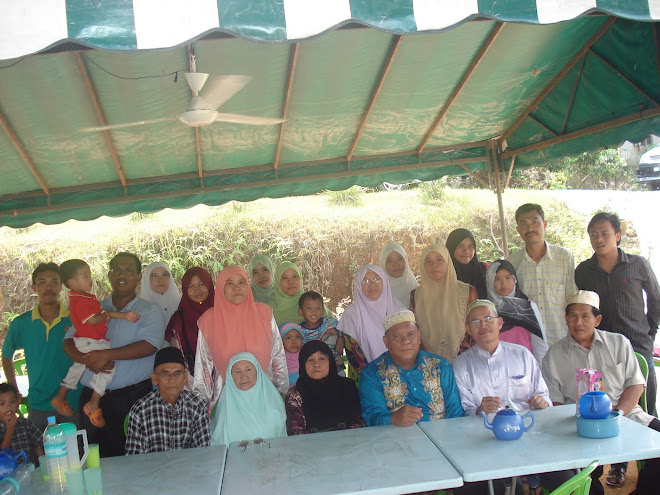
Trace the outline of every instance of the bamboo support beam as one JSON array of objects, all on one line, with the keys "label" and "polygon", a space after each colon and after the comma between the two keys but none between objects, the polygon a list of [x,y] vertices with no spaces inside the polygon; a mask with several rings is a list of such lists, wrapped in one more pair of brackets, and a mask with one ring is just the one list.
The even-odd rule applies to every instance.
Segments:
[{"label": "bamboo support beam", "polygon": [[[468,174],[471,177],[481,184],[484,188],[489,189],[490,189],[489,185],[482,179],[471,170],[462,163],[458,165],[465,170]],[[484,157],[487,162],[488,158],[489,157]]]},{"label": "bamboo support beam", "polygon": [[48,196],[50,195],[50,190],[31,158],[9,124],[2,113],[0,113],[0,127],[2,127],[19,154],[23,159],[28,169],[44,193]]},{"label": "bamboo support beam", "polygon": [[545,130],[553,135],[553,136],[557,136],[558,134],[541,121],[535,117],[531,114],[530,113],[527,117]]},{"label": "bamboo support beam", "polygon": [[352,144],[347,155],[347,162],[350,164],[360,138],[370,115],[381,92],[387,77],[390,71],[402,42],[403,40],[403,35],[399,35],[394,38],[391,49],[380,75],[378,82],[371,96],[361,122],[357,130]]},{"label": "bamboo support beam", "polygon": [[507,189],[509,186],[516,159],[515,155],[511,157],[511,161],[508,172],[504,189]]},{"label": "bamboo support beam", "polygon": [[[197,164],[197,172],[200,184],[200,188],[203,188],[203,162],[201,150],[201,130],[199,127],[195,127],[194,130],[196,150]],[[196,64],[194,50],[192,44],[189,44],[187,47],[188,58],[189,64],[189,72],[196,72]],[[191,90],[192,96],[196,96],[194,91]]]},{"label": "bamboo support beam", "polygon": [[300,47],[300,43],[295,43],[292,48],[289,67],[289,70],[284,98],[282,117],[283,121],[280,125],[280,127],[273,164],[273,168],[277,177],[280,159],[283,137],[287,121],[289,107],[292,91],[292,87],[295,76],[297,63]]},{"label": "bamboo support beam", "polygon": [[455,88],[441,109],[434,122],[423,139],[418,148],[419,154],[423,153],[424,149],[437,129],[441,121],[447,113],[454,102],[458,97],[492,46],[504,27],[505,23],[497,22],[482,45],[479,51],[473,59]]},{"label": "bamboo support beam", "polygon": [[616,17],[609,17],[603,24],[578,51],[550,82],[532,102],[520,115],[514,122],[501,136],[499,140],[504,140],[510,137],[516,129],[520,126],[530,113],[534,111],[543,100],[555,87],[559,82],[574,66],[593,45],[609,30],[616,20]]},{"label": "bamboo support beam", "polygon": [[652,102],[656,106],[660,105],[660,103],[657,99],[650,95],[624,74],[610,62],[601,55],[594,51],[592,47],[588,52],[597,58],[618,76],[643,96]]},{"label": "bamboo support beam", "polygon": [[[372,169],[335,172],[312,176],[296,177],[248,182],[240,184],[230,184],[207,187],[204,189],[205,194],[221,192],[232,190],[238,190],[300,183],[317,180],[327,180],[368,175],[438,167],[451,166],[483,162],[487,160],[488,156],[478,156],[474,157],[463,158],[438,162],[418,163]],[[0,217],[12,216],[50,211],[60,211],[70,209],[91,207],[103,205],[127,203],[135,201],[151,200],[199,194],[199,188],[145,194],[141,196],[106,198],[77,203],[67,203],[29,208],[0,211]]]},{"label": "bamboo support beam", "polygon": [[[100,127],[107,126],[100,104],[83,59],[81,52],[74,52],[77,64],[89,97],[94,109]],[[102,130],[112,160],[121,183],[124,188],[124,195],[127,195],[127,181],[117,154],[109,130]]]},{"label": "bamboo support beam", "polygon": [[616,119],[552,138],[529,145],[509,150],[502,154],[503,159],[528,152],[546,148],[553,145],[588,135],[593,133],[602,131],[660,115],[660,107],[654,107],[650,109],[641,111]]},{"label": "bamboo support beam", "polygon": [[494,172],[499,213],[502,238],[502,248],[504,257],[508,258],[508,244],[506,232],[506,219],[503,205],[502,190],[502,186],[499,148],[498,147],[497,142],[492,142],[489,151],[489,160],[492,160],[492,164]]},{"label": "bamboo support beam", "polygon": [[569,117],[573,107],[577,91],[581,78],[586,61],[586,53],[580,64],[576,78],[569,100],[560,135],[565,133],[566,128]]},{"label": "bamboo support beam", "polygon": [[[387,158],[416,158],[416,164],[401,165],[397,170],[405,170],[406,166],[419,169],[427,168],[425,163],[444,163],[444,161],[438,162],[419,162],[416,149],[402,152],[355,156],[352,162],[363,161],[374,161]],[[126,180],[128,185],[155,184],[195,179],[199,176],[195,171],[186,173],[138,178]],[[205,171],[204,177],[208,178],[223,175],[237,176],[243,174],[266,172],[274,170],[272,164],[259,165],[212,170]],[[101,183],[87,184],[83,186],[71,186],[51,189],[49,193],[54,194],[85,192],[96,189],[103,189],[117,187],[121,184],[117,181],[110,181]],[[337,164],[345,161],[345,156],[332,158],[280,164],[279,170],[295,168],[307,168],[317,166]],[[427,148],[426,155],[456,150],[474,148],[486,148],[488,141],[477,141],[466,143]],[[35,197],[44,194],[40,191],[28,191],[24,192],[0,195],[0,202],[21,198]],[[467,163],[484,162],[488,159],[482,154],[478,156],[461,159],[455,159],[451,164],[457,164],[463,160]]]}]

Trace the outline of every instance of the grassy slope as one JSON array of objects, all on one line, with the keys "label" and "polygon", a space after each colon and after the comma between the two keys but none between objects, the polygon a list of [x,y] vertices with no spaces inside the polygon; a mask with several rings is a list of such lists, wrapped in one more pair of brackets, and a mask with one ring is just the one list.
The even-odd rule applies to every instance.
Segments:
[{"label": "grassy slope", "polygon": [[[279,199],[264,199],[249,203],[231,203],[222,207],[200,206],[183,211],[168,210],[152,215],[136,214],[121,218],[104,218],[87,222],[70,221],[56,226],[35,225],[27,229],[0,228],[0,288],[4,296],[3,321],[7,322],[15,314],[27,310],[35,301],[29,286],[30,271],[42,260],[61,262],[69,258],[83,258],[91,265],[93,276],[98,282],[95,292],[100,296],[107,294],[107,261],[119,250],[135,251],[145,264],[163,260],[171,266],[178,284],[186,268],[197,265],[204,266],[214,273],[231,264],[246,265],[255,252],[270,254],[276,263],[285,260],[297,262],[302,269],[305,287],[319,290],[328,298],[333,309],[343,299],[351,295],[351,281],[359,266],[371,262],[377,263],[380,247],[392,239],[406,247],[414,272],[419,268],[419,253],[424,246],[436,241],[443,242],[453,228],[465,227],[473,231],[477,239],[480,259],[489,262],[502,256],[497,247],[501,242],[496,196],[487,190],[432,190],[419,188],[405,191],[361,194],[362,206],[332,206],[333,194]],[[541,201],[549,221],[547,240],[570,248],[577,261],[586,258],[591,251],[584,229],[587,218],[569,210],[561,203],[540,199],[534,191],[508,190],[504,196],[510,252],[521,246],[513,220],[514,209],[522,203]]]}]

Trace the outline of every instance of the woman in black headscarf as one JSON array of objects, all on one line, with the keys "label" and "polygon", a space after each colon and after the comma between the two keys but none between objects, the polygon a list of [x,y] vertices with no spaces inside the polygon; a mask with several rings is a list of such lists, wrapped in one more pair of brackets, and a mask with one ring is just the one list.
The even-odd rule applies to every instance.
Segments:
[{"label": "woman in black headscarf", "polygon": [[466,229],[460,228],[451,232],[447,238],[446,245],[455,268],[458,280],[473,286],[477,291],[479,299],[487,299],[486,278],[486,264],[479,262],[476,252],[476,243],[474,237],[471,232]]},{"label": "woman in black headscarf", "polygon": [[358,390],[353,381],[338,375],[331,349],[323,341],[313,340],[304,344],[299,353],[299,377],[296,383],[286,394],[285,403],[287,418],[287,433],[291,435],[356,428],[366,426],[362,418]]}]

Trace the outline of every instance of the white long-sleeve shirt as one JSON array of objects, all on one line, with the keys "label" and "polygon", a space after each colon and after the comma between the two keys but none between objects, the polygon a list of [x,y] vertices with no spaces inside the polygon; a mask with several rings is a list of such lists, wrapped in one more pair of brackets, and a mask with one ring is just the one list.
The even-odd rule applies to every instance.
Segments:
[{"label": "white long-sleeve shirt", "polygon": [[496,350],[492,355],[487,351],[475,345],[454,359],[453,367],[463,408],[467,415],[475,415],[484,397],[500,397],[503,407],[508,406],[512,409],[519,412],[525,412],[529,410],[529,406],[525,401],[535,394],[539,394],[552,406],[547,385],[543,379],[540,367],[531,352],[523,346],[500,341]]}]

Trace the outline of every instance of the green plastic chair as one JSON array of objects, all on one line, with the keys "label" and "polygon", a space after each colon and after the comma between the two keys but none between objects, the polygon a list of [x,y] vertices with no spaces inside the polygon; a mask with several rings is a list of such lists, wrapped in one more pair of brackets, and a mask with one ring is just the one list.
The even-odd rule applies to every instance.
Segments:
[{"label": "green plastic chair", "polygon": [[588,466],[579,473],[552,492],[551,495],[588,495],[590,490],[591,482],[591,474],[599,464],[599,460],[595,460]]},{"label": "green plastic chair", "polygon": [[[647,381],[649,372],[648,363],[644,357],[639,353],[635,352],[637,359],[645,381]],[[641,396],[639,403],[642,408],[644,412],[648,412],[647,402],[646,397],[646,389],[645,387]]]}]

